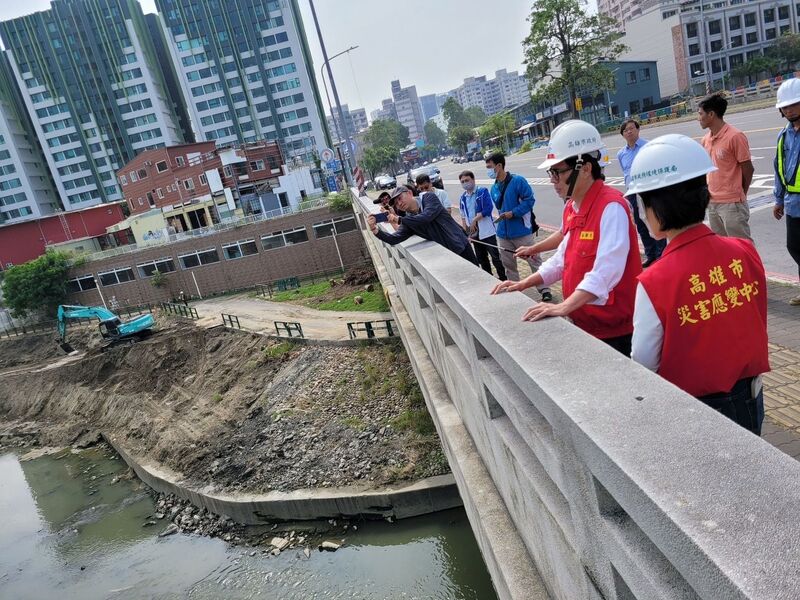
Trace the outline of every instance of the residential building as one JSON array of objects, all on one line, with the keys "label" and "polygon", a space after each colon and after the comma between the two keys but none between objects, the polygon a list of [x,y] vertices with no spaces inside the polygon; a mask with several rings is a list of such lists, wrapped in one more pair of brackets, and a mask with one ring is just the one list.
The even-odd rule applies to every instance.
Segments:
[{"label": "residential building", "polygon": [[[347,124],[349,135],[352,137],[357,133],[368,128],[369,124],[367,118],[366,110],[361,108],[350,110],[347,104],[341,105],[345,120]],[[335,120],[331,115],[326,115],[327,125],[329,130],[336,141],[340,141],[345,138],[345,132],[340,123],[337,111]]]},{"label": "residential building", "polygon": [[656,61],[630,61],[603,62],[603,66],[614,73],[615,89],[599,93],[581,93],[582,105],[581,118],[596,124],[603,123],[619,117],[634,116],[649,110],[655,105],[659,104],[662,96],[659,83],[659,75]]},{"label": "residential building", "polygon": [[396,108],[393,99],[383,99],[381,108],[375,110],[370,113],[371,122],[378,120],[398,120]]},{"label": "residential building", "polygon": [[492,80],[484,76],[465,78],[461,86],[452,91],[452,94],[463,108],[476,106],[482,109],[488,116],[527,101],[530,97],[528,79],[520,75],[516,71],[508,72],[503,69],[495,72],[495,76]]},{"label": "residential building", "polygon": [[63,206],[67,211],[122,199],[122,193],[114,177],[114,171],[142,150],[181,142],[182,137],[139,3],[126,0],[56,0],[50,9],[0,23],[0,33],[10,65]]},{"label": "residential building", "polygon": [[57,195],[30,121],[25,111],[6,56],[0,52],[0,224],[41,217],[55,212],[60,209]]},{"label": "residential building", "polygon": [[621,31],[624,26],[627,30],[627,23],[632,19],[642,14],[642,8],[643,0],[597,0],[598,13],[615,19],[618,23]]},{"label": "residential building", "polygon": [[440,112],[440,108],[437,102],[437,94],[430,94],[419,97],[422,108],[423,116],[423,121],[426,122],[431,119]]},{"label": "residential building", "polygon": [[320,150],[329,145],[322,119],[321,103],[297,0],[165,0],[156,0],[162,27],[197,140],[214,141],[220,146],[259,140],[277,141],[288,160],[311,165]]},{"label": "residential building", "polygon": [[391,84],[392,97],[398,121],[408,129],[409,133],[409,137],[412,142],[424,138],[424,122],[422,114],[422,110],[415,86],[401,87],[399,80],[393,80]]}]

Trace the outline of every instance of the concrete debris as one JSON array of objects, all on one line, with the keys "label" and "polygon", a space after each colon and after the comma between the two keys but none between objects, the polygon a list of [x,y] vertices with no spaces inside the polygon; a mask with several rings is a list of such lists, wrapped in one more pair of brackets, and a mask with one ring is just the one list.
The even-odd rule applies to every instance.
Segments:
[{"label": "concrete debris", "polygon": [[335,551],[341,548],[341,544],[335,542],[329,541],[325,541],[320,544],[319,549],[326,551]]}]

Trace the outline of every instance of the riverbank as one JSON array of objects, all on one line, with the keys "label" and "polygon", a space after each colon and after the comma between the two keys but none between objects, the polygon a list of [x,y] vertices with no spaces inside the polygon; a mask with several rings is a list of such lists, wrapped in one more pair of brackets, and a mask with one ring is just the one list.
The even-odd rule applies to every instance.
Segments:
[{"label": "riverbank", "polygon": [[[0,379],[0,444],[45,446],[88,445],[107,435],[132,455],[176,472],[186,484],[210,494],[262,494],[314,488],[331,489],[346,487],[367,490],[407,483],[450,472],[405,352],[399,343],[345,347],[301,346],[222,328],[204,329],[185,323],[174,323],[145,341],[100,352],[91,350],[69,361],[53,358],[41,363],[37,354],[31,357],[32,364],[5,371]],[[23,341],[0,342],[0,365],[6,354],[21,354]]]}]

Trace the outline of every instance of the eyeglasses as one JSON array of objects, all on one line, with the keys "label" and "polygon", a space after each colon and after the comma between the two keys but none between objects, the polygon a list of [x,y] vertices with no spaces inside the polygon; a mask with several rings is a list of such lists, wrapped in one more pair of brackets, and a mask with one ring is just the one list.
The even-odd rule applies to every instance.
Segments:
[{"label": "eyeglasses", "polygon": [[572,167],[566,167],[562,169],[558,169],[552,168],[546,171],[551,180],[558,180],[562,174],[573,170]]}]

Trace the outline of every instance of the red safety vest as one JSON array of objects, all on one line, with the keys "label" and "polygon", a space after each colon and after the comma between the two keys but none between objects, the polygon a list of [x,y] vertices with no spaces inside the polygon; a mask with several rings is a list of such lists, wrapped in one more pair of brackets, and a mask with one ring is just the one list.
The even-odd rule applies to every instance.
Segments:
[{"label": "red safety vest", "polygon": [[624,208],[629,218],[629,229],[628,233],[630,245],[626,265],[621,279],[611,292],[605,305],[586,304],[569,315],[575,324],[588,333],[600,339],[613,338],[633,333],[633,313],[637,281],[636,277],[642,270],[638,249],[637,235],[631,215],[629,205],[620,192],[597,179],[589,189],[581,204],[579,213],[575,211],[571,201],[566,204],[563,219],[563,232],[569,235],[565,252],[562,282],[563,295],[565,299],[573,293],[586,274],[593,269],[600,238],[600,223],[603,212],[610,203],[617,203]]},{"label": "red safety vest", "polygon": [[767,325],[767,291],[764,267],[753,244],[747,240],[717,236],[707,226],[700,224],[676,236],[666,247],[659,261],[638,276],[653,305],[663,328],[664,338],[658,374],[693,396],[729,392],[738,380],[769,371]]}]

